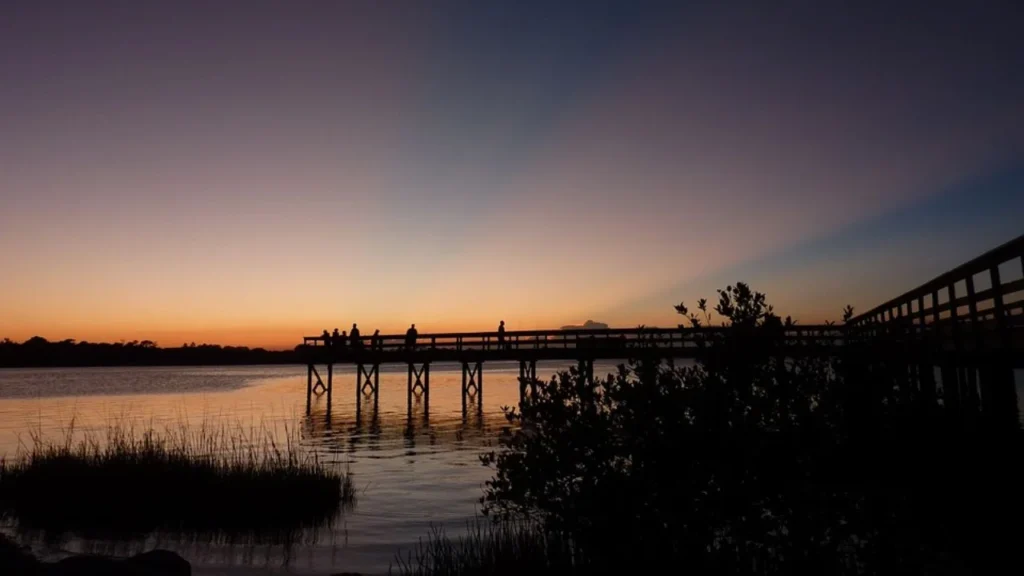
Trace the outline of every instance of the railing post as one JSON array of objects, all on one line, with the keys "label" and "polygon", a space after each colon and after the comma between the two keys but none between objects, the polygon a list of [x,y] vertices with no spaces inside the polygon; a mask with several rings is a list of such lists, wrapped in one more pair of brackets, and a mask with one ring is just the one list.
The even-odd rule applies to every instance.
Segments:
[{"label": "railing post", "polygon": [[1001,348],[1008,348],[1010,343],[1006,317],[1005,316],[1005,307],[1003,295],[1003,290],[998,266],[993,266],[989,269],[993,296],[993,310],[994,312],[999,344]]},{"label": "railing post", "polygon": [[926,315],[924,311],[924,296],[923,294],[918,297],[918,311],[919,321],[918,323],[923,331],[927,323],[926,320]]},{"label": "railing post", "polygon": [[958,307],[956,303],[956,297],[955,282],[949,284],[947,289],[949,298],[950,312],[950,317],[952,329],[952,335],[954,348],[957,354],[961,351],[960,334],[958,315]]},{"label": "railing post", "polygon": [[965,281],[968,300],[969,317],[971,324],[971,332],[973,336],[975,351],[979,350],[981,346],[980,342],[981,334],[980,328],[978,325],[978,314],[975,289],[973,279],[973,274],[969,274]]}]

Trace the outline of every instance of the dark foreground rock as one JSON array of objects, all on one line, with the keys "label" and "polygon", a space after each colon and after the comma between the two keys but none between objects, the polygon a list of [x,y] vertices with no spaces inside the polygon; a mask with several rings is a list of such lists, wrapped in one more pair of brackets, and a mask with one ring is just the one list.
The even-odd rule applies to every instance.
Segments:
[{"label": "dark foreground rock", "polygon": [[72,556],[53,563],[40,562],[25,548],[17,546],[14,542],[0,535],[0,575],[5,576],[191,576],[191,565],[176,553],[164,550],[153,550],[125,559],[119,559],[101,556],[87,555]]}]

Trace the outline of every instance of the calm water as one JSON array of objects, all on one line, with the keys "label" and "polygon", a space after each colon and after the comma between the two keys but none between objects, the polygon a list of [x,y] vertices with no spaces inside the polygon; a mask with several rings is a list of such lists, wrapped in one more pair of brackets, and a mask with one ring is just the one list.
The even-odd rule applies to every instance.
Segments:
[{"label": "calm water", "polygon": [[[305,366],[154,368],[0,369],[0,454],[13,455],[32,429],[56,436],[73,421],[76,432],[102,431],[110,422],[128,419],[143,426],[214,423],[268,428],[283,437],[287,430],[298,431],[303,445],[330,460],[348,466],[360,491],[355,509],[340,516],[334,530],[314,544],[296,548],[285,567],[281,550],[271,548],[254,550],[204,544],[158,543],[162,547],[176,549],[192,562],[196,573],[275,573],[326,574],[343,571],[384,573],[400,549],[409,550],[437,524],[450,533],[460,532],[477,512],[483,484],[492,473],[481,465],[477,456],[494,444],[505,422],[500,409],[518,403],[517,363],[485,364],[483,400],[463,414],[460,391],[461,373],[459,365],[432,365],[429,414],[420,399],[414,399],[411,419],[407,410],[405,366],[381,367],[379,403],[375,412],[372,397],[362,397],[357,417],[354,369],[336,372],[331,415],[326,413],[326,397],[314,401],[310,417],[305,415]],[[64,549],[125,553],[133,551],[123,543],[72,541]],[[547,378],[564,364],[538,364],[538,376]],[[598,374],[612,371],[613,364],[595,365]]]}]

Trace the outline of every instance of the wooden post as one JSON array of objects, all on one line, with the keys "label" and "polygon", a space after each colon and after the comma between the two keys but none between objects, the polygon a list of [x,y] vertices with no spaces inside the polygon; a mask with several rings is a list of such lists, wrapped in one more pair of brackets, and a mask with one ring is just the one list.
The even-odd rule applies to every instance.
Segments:
[{"label": "wooden post", "polygon": [[373,411],[373,416],[375,419],[379,417],[379,374],[380,362],[375,363],[374,374],[374,380]]},{"label": "wooden post", "polygon": [[333,379],[333,362],[328,362],[328,372],[327,395],[327,412],[329,415],[331,411],[332,401]]},{"label": "wooden post", "polygon": [[306,412],[308,416],[311,411],[312,382],[313,365],[310,363],[307,367],[307,397]]},{"label": "wooden post", "polygon": [[519,386],[520,404],[525,400],[526,388],[526,371],[525,360],[520,360],[519,365]]},{"label": "wooden post", "polygon": [[980,410],[978,378],[978,370],[976,366],[972,364],[968,364],[962,368],[965,377],[963,381],[966,388],[965,393],[962,395],[965,406],[969,411],[976,412]]},{"label": "wooden post", "polygon": [[363,392],[363,364],[357,364],[355,392],[355,399],[357,408],[357,412],[361,404],[361,400]]},{"label": "wooden post", "polygon": [[408,364],[408,374],[407,395],[407,399],[408,413],[411,418],[412,411],[412,403],[413,381],[413,365],[410,361]]},{"label": "wooden post", "polygon": [[[934,374],[934,365],[929,361],[918,364],[918,373],[919,393],[921,404],[929,411],[935,408],[936,396],[936,388]],[[925,358],[931,358],[926,353]]]},{"label": "wooden post", "polygon": [[429,414],[430,376],[430,365],[429,362],[424,363],[422,371],[423,377],[424,405],[424,415],[426,418]]},{"label": "wooden post", "polygon": [[468,363],[464,361],[462,363],[462,380],[461,395],[462,409],[464,418],[466,414],[467,386],[467,381]]},{"label": "wooden post", "polygon": [[960,413],[960,390],[958,378],[958,374],[959,370],[950,361],[945,360],[940,369],[941,378],[942,382],[944,407],[949,415],[955,417],[959,417]]}]

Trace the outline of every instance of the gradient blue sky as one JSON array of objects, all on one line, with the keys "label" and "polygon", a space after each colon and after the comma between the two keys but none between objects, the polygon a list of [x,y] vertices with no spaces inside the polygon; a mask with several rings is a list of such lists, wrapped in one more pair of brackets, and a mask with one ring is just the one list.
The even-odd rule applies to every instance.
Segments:
[{"label": "gradient blue sky", "polygon": [[836,317],[847,302],[863,310],[1024,231],[1024,14],[1016,2],[851,3],[671,2],[350,2],[6,3],[0,10],[0,337],[187,340],[284,347],[326,326],[434,330],[491,328],[502,317],[512,329],[556,326],[592,318],[618,325],[675,324],[672,303],[707,296],[728,282],[748,281],[805,324]]}]

